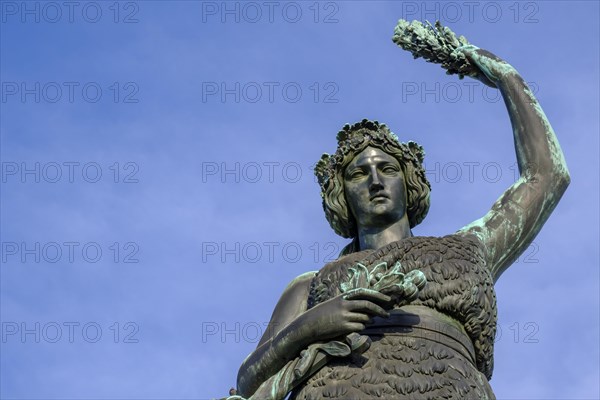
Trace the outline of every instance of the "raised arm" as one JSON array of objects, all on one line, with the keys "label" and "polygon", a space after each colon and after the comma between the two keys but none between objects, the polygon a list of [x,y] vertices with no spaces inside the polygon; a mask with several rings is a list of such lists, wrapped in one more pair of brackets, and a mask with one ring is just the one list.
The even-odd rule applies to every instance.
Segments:
[{"label": "raised arm", "polygon": [[559,144],[552,128],[538,102],[522,78],[512,66],[487,51],[469,46],[462,49],[469,60],[479,68],[482,74],[477,78],[489,86],[497,87],[501,92],[511,120],[520,178],[502,194],[485,216],[461,229],[462,232],[472,233],[479,237],[487,249],[487,261],[495,281],[530,244],[550,215],[570,182],[570,176]]}]

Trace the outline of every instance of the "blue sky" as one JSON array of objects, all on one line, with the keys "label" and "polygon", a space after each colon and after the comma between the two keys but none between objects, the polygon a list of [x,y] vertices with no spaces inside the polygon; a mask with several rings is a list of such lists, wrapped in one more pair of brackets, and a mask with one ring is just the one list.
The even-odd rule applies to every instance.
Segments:
[{"label": "blue sky", "polygon": [[282,290],[297,274],[318,269],[335,255],[346,242],[334,234],[323,216],[318,187],[310,170],[322,153],[335,151],[335,134],[346,123],[368,118],[386,122],[402,140],[414,140],[425,146],[428,175],[433,185],[431,210],[426,220],[413,231],[417,235],[448,235],[483,215],[515,178],[515,159],[510,124],[501,99],[477,82],[446,75],[439,66],[416,60],[390,42],[398,18],[441,20],[456,32],[512,63],[531,85],[556,132],[572,175],[572,184],[535,242],[497,283],[499,325],[492,385],[499,399],[594,399],[599,397],[599,176],[599,6],[594,1],[480,2],[402,2],[380,1],[299,2],[206,2],[194,1],[80,2],[2,2],[0,27],[2,200],[1,205],[1,288],[0,397],[10,399],[208,399],[226,395],[244,358],[253,350]]}]

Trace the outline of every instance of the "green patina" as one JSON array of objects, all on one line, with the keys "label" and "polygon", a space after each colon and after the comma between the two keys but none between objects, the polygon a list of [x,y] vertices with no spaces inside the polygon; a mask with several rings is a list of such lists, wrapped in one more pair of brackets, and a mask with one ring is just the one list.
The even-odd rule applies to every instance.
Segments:
[{"label": "green patina", "polygon": [[[424,275],[419,269],[404,274],[400,261],[380,250],[397,246],[399,252],[414,239],[423,239],[433,247],[441,238],[414,238],[409,230],[406,236],[390,235],[395,241],[376,240],[375,262],[368,267],[358,262],[338,261],[343,268],[340,276],[326,275],[315,281],[317,273],[307,273],[295,279],[286,289],[273,315],[272,324],[277,325],[283,321],[279,330],[262,340],[258,348],[243,363],[238,378],[239,389],[251,399],[283,400],[295,387],[300,387],[333,359],[349,359],[368,350],[371,342],[368,334],[355,328],[353,332],[340,335],[334,328],[349,321],[339,318],[349,311],[385,321],[391,316],[383,310],[408,308],[424,319],[431,318],[447,326],[459,326],[458,342],[463,338],[469,323],[461,323],[451,315],[457,310],[449,310],[446,315],[418,304],[421,293],[428,290]],[[438,22],[434,25],[400,20],[394,31],[393,41],[416,58],[439,64],[450,74],[457,74],[461,79],[467,75],[501,91],[511,120],[520,178],[501,195],[486,215],[459,230],[459,236],[473,239],[483,254],[466,258],[483,260],[484,277],[477,286],[464,285],[465,298],[484,301],[486,292],[489,297],[487,312],[480,312],[481,318],[488,318],[483,326],[495,332],[495,297],[492,284],[530,244],[557,204],[571,179],[560,146],[547,118],[534,95],[514,68],[494,55],[473,45]],[[493,346],[490,351],[477,359],[479,373],[469,381],[472,389],[479,392],[478,398],[494,398],[484,378],[490,378],[493,361]],[[330,158],[326,157],[318,167],[319,184],[326,186],[332,176]],[[462,398],[464,381],[443,389],[442,397],[452,399]],[[416,166],[422,163],[424,154],[421,148],[409,143],[405,154],[412,154]],[[450,251],[442,246],[446,255],[468,251],[471,239],[466,239]],[[426,178],[422,186],[414,186],[425,193],[426,204],[419,212],[425,217],[428,207],[429,192]],[[325,384],[326,388],[347,390],[349,383],[335,380]],[[338,152],[355,144],[349,135],[341,136]],[[323,294],[323,301],[310,305],[313,284],[318,293]],[[323,340],[315,339],[311,335],[334,329],[334,333]],[[336,233],[348,238],[362,231],[349,228]],[[329,284],[337,286],[341,295],[327,298]],[[450,290],[453,282],[444,282],[429,289]],[[471,336],[471,347],[481,350],[484,342]],[[354,239],[345,257],[361,250]],[[362,124],[373,124],[372,132],[382,129],[379,124],[364,120]],[[419,254],[425,258],[434,256],[435,250]],[[459,275],[458,287],[465,283],[465,276]],[[360,398],[381,398],[373,388],[373,395]],[[297,342],[301,338],[304,348],[298,352]],[[449,276],[457,272],[451,268],[443,273]],[[355,215],[352,222],[359,225],[362,221]],[[227,399],[239,400],[244,398],[236,395]],[[462,368],[458,361],[451,368]],[[336,215],[328,215],[336,224]],[[453,306],[464,307],[464,301]],[[451,349],[454,342],[446,342]],[[394,359],[389,353],[385,359]]]}]

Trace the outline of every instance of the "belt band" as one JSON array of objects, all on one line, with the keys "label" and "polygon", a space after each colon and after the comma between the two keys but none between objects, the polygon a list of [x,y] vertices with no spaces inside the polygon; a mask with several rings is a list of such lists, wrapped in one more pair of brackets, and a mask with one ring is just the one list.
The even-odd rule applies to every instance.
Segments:
[{"label": "belt band", "polygon": [[462,326],[458,322],[447,316],[437,311],[425,306],[409,305],[390,311],[390,318],[374,317],[373,322],[362,331],[363,334],[370,335],[394,335],[421,338],[442,344],[456,351],[475,365],[476,360],[474,347],[472,342]]}]

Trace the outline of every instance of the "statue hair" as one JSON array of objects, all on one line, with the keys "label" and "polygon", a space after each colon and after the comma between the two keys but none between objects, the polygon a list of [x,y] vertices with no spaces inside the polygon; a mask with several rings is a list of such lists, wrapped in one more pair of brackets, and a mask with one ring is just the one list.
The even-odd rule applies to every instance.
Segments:
[{"label": "statue hair", "polygon": [[[314,169],[321,186],[321,193],[323,200],[323,207],[328,222],[335,232],[342,237],[356,239],[357,235],[357,225],[354,217],[348,206],[344,188],[344,171],[348,164],[362,151],[369,146],[379,149],[397,159],[404,174],[407,193],[407,215],[411,229],[424,220],[429,209],[431,187],[426,177],[423,165],[424,153],[423,148],[414,142],[401,143],[385,124],[380,124],[376,121],[365,120],[351,126],[347,124],[338,134],[338,149],[333,157],[325,153]],[[354,251],[358,250],[354,240]],[[348,253],[352,249],[343,249]]]}]

